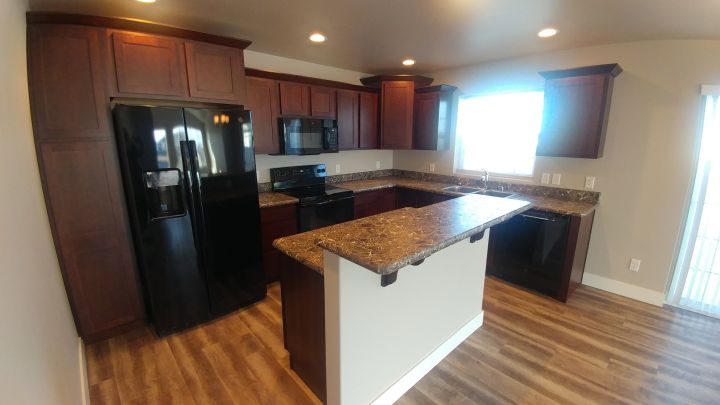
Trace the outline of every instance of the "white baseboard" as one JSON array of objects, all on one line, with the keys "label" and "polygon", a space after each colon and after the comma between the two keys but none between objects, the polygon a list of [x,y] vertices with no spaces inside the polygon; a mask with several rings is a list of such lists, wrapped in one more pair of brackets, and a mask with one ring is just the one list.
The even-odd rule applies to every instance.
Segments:
[{"label": "white baseboard", "polygon": [[443,343],[427,356],[371,403],[371,405],[378,405],[393,404],[441,361],[474,332],[482,326],[484,317],[484,311],[471,320],[451,336]]},{"label": "white baseboard", "polygon": [[657,306],[663,306],[665,299],[665,294],[663,293],[615,280],[589,273],[585,273],[583,277],[582,284],[643,302]]},{"label": "white baseboard", "polygon": [[89,390],[87,370],[87,364],[85,354],[85,347],[82,338],[78,337],[78,354],[79,364],[80,386],[81,391],[82,395],[82,405],[90,405]]}]

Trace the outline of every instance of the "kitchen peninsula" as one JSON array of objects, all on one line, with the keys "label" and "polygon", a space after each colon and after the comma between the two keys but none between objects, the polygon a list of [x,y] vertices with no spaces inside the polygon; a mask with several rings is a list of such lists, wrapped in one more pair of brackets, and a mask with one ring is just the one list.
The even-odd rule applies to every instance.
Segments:
[{"label": "kitchen peninsula", "polygon": [[328,404],[390,403],[397,399],[436,364],[482,324],[482,303],[489,228],[532,207],[528,201],[477,195],[469,195],[420,208],[404,208],[276,240],[273,245],[284,254],[281,270],[285,346],[290,353],[291,366],[317,395]]}]

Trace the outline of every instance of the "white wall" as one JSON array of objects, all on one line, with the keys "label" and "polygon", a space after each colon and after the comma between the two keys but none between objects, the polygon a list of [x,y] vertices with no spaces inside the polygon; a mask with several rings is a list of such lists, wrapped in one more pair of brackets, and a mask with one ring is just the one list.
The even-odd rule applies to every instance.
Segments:
[{"label": "white wall", "polygon": [[[269,168],[299,165],[323,163],[328,164],[328,171],[330,175],[336,174],[336,164],[341,164],[340,173],[349,173],[376,170],[376,162],[380,162],[380,167],[385,170],[393,167],[393,151],[369,150],[367,151],[346,151],[335,154],[324,154],[313,156],[279,156],[257,155],[258,181],[263,182],[269,182]],[[360,78],[368,76],[368,74],[287,58],[247,50],[245,54],[245,62],[247,67],[269,71],[292,74],[337,81],[360,85]]]},{"label": "white wall", "polygon": [[[536,55],[429,74],[436,82],[457,85],[466,95],[497,90],[542,87],[543,82],[537,71],[618,62],[624,70],[615,83],[604,157],[596,160],[560,158],[538,158],[533,182],[538,183],[542,172],[562,173],[562,187],[582,189],[586,175],[596,176],[596,190],[602,193],[591,240],[586,272],[607,279],[654,292],[664,292],[673,264],[677,242],[684,214],[687,194],[693,171],[693,160],[701,102],[698,89],[701,84],[720,84],[720,41],[680,40],[636,42],[584,48]],[[428,152],[396,151],[394,158],[395,168],[427,170],[428,162],[435,159],[438,173],[452,173],[453,152]],[[643,260],[639,274],[626,270],[632,256]],[[627,290],[623,285],[615,283],[618,290]]]},{"label": "white wall", "polygon": [[81,387],[78,339],[65,293],[51,236],[40,183],[31,127],[27,85],[25,39],[25,22],[26,1],[0,1],[0,54],[3,62],[0,67],[0,181],[4,190],[0,201],[0,325],[0,404],[61,404],[76,405],[84,402]]}]

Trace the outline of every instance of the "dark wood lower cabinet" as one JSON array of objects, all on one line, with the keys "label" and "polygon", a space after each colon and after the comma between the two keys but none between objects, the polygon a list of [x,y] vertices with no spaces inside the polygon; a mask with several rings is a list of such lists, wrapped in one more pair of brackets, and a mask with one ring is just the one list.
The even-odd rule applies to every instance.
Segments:
[{"label": "dark wood lower cabinet", "polygon": [[357,219],[390,211],[395,209],[396,205],[396,191],[393,187],[387,189],[375,190],[357,193],[355,195],[355,219]]},{"label": "dark wood lower cabinet", "polygon": [[325,337],[324,276],[281,253],[281,292],[284,342],[285,348],[290,353],[290,366],[301,378],[322,402],[326,403]]},{"label": "dark wood lower cabinet", "polygon": [[297,205],[292,205],[263,208],[261,210],[261,221],[262,243],[264,266],[267,282],[272,282],[278,280],[279,276],[280,260],[281,253],[272,246],[272,243],[275,239],[298,233],[297,212]]},{"label": "dark wood lower cabinet", "polygon": [[419,208],[429,205],[449,200],[457,197],[448,195],[419,190],[403,188],[398,188],[396,192],[396,209],[408,207]]}]

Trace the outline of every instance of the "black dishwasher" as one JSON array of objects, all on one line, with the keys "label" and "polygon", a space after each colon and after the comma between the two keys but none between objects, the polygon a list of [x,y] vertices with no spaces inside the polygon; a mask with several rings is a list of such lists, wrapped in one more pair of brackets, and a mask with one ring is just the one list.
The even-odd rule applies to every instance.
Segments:
[{"label": "black dishwasher", "polygon": [[570,216],[535,210],[529,210],[491,228],[487,270],[488,274],[504,280],[554,297],[558,295],[566,250],[570,220]]}]

